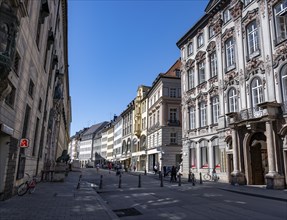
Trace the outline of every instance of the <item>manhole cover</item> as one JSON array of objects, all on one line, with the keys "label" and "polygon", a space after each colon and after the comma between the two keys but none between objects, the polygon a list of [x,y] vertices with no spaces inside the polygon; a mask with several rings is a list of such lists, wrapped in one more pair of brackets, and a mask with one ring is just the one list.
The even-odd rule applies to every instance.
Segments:
[{"label": "manhole cover", "polygon": [[113,210],[118,217],[133,216],[141,215],[143,214],[136,209],[134,208],[126,208],[128,209],[123,209]]}]

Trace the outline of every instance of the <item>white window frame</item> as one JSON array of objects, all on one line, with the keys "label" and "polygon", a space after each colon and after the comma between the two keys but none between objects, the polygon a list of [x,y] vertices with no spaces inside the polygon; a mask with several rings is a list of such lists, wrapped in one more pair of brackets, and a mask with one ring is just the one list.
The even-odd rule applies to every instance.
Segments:
[{"label": "white window frame", "polygon": [[192,55],[193,53],[193,43],[192,42],[188,44],[187,50],[188,56]]},{"label": "white window frame", "polygon": [[257,55],[259,52],[259,35],[256,21],[254,21],[249,24],[248,25],[246,29],[247,29],[247,38],[248,52],[249,56],[251,56],[255,54]]},{"label": "white window frame", "polygon": [[188,90],[189,90],[195,87],[195,83],[194,78],[195,80],[194,73],[195,75],[194,71],[194,67],[193,67],[189,69],[188,72]]},{"label": "white window frame", "polygon": [[177,144],[177,133],[175,132],[171,133],[170,134],[170,143],[173,144]]},{"label": "white window frame", "polygon": [[235,57],[234,44],[234,40],[231,36],[231,38],[227,39],[225,43],[225,48],[226,62],[226,66],[227,70],[228,70],[233,67],[235,66]]},{"label": "white window frame", "polygon": [[170,108],[169,112],[170,112],[169,116],[169,120],[172,122],[176,122],[177,120],[177,108]]},{"label": "white window frame", "polygon": [[210,74],[211,76],[209,77],[213,77],[217,75],[217,59],[216,52],[212,52],[210,55]]},{"label": "white window frame", "polygon": [[260,78],[257,77],[253,79],[251,83],[251,92],[252,102],[253,110],[257,111],[261,110],[257,105],[263,102],[264,98],[263,93],[263,87],[262,82]]},{"label": "white window frame", "polygon": [[287,64],[285,64],[285,65],[281,70],[281,78],[282,94],[282,100],[285,107],[285,111],[287,111]]},{"label": "white window frame", "polygon": [[190,108],[189,106],[189,128],[190,130],[195,129],[195,121],[196,111],[195,107],[191,106]]},{"label": "white window frame", "polygon": [[227,9],[223,12],[223,22],[226,23],[231,20],[231,16],[230,11],[231,10]]},{"label": "white window frame", "polygon": [[277,43],[279,43],[284,40],[287,39],[287,0],[282,0],[282,1],[275,5],[274,8],[274,16],[275,30]]},{"label": "white window frame", "polygon": [[231,88],[228,92],[228,111],[231,112],[237,112],[238,106],[237,92],[235,88]]},{"label": "white window frame", "polygon": [[200,84],[206,81],[205,74],[205,62],[203,61],[201,62],[199,62],[198,65],[198,70],[199,84]]},{"label": "white window frame", "polygon": [[210,38],[214,37],[215,33],[213,24],[212,26],[211,24],[209,27],[209,38]]},{"label": "white window frame", "polygon": [[202,33],[198,35],[197,40],[197,48],[199,48],[203,46],[204,44],[204,38],[203,33]]},{"label": "white window frame", "polygon": [[212,98],[212,116],[213,124],[217,124],[218,123],[219,113],[219,98],[220,97],[216,96]]},{"label": "white window frame", "polygon": [[200,125],[201,127],[205,127],[207,124],[207,107],[205,102],[201,102],[200,105]]}]

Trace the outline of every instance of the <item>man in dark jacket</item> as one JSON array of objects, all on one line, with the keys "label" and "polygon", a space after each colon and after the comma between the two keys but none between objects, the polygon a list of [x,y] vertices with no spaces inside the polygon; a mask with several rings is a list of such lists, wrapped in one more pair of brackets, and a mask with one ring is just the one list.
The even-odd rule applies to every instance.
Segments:
[{"label": "man in dark jacket", "polygon": [[170,182],[173,182],[174,179],[175,183],[177,181],[176,177],[177,171],[175,166],[172,166],[171,173],[171,177]]}]

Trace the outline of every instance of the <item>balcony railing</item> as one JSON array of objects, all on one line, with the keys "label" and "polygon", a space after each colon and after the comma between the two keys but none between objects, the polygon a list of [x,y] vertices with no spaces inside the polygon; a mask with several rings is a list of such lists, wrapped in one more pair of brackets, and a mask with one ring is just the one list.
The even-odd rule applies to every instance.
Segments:
[{"label": "balcony railing", "polygon": [[170,126],[180,126],[180,121],[178,120],[168,120],[167,125]]},{"label": "balcony railing", "polygon": [[238,120],[240,121],[242,120],[246,120],[250,119],[259,118],[267,114],[264,110],[259,108],[260,107],[253,107],[255,108],[250,108],[242,110],[240,112]]}]

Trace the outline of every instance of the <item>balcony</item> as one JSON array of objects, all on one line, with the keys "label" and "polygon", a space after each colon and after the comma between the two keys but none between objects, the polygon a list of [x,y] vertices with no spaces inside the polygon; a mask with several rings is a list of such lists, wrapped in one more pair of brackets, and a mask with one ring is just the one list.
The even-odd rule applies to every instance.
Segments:
[{"label": "balcony", "polygon": [[168,120],[167,125],[170,126],[180,126],[180,121],[178,120]]},{"label": "balcony", "polygon": [[241,110],[238,116],[238,120],[240,121],[252,119],[257,118],[259,118],[263,116],[267,115],[267,112],[262,109],[258,107],[252,107],[254,108],[250,108],[242,110]]}]

